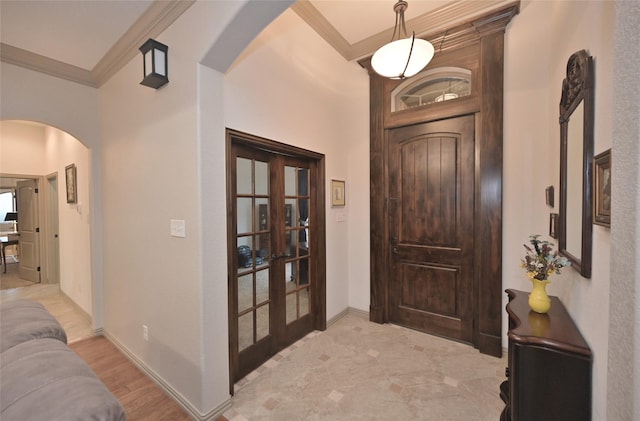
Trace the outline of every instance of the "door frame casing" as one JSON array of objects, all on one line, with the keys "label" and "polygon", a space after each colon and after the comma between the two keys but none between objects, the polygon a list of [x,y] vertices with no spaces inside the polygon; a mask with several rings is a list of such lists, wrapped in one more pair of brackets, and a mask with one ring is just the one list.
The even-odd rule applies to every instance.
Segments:
[{"label": "door frame casing", "polygon": [[[59,183],[58,173],[54,172],[45,176],[45,183],[43,187],[44,193],[44,203],[45,213],[43,221],[45,235],[43,241],[45,245],[45,256],[46,265],[44,265],[44,276],[40,278],[43,283],[57,284],[60,280],[60,261],[59,238],[59,205],[58,201]],[[55,191],[52,187],[52,180],[55,180],[56,187]]]},{"label": "door frame casing", "polygon": [[228,272],[227,278],[228,292],[228,312],[229,330],[228,334],[229,352],[229,377],[230,395],[234,393],[234,378],[238,370],[238,356],[236,338],[234,334],[234,326],[236,319],[237,296],[233,294],[234,288],[234,279],[233,272],[236,267],[236,259],[234,251],[236,250],[235,227],[235,208],[233,204],[235,187],[232,182],[235,178],[230,175],[233,167],[233,160],[232,146],[236,144],[277,154],[305,159],[313,162],[317,176],[310,179],[310,192],[315,192],[312,199],[317,204],[309,211],[314,213],[315,229],[311,237],[313,242],[310,258],[315,260],[312,276],[315,281],[312,285],[312,329],[326,331],[326,225],[325,202],[325,158],[323,154],[235,130],[226,128],[226,152],[227,228]]},{"label": "door frame casing", "polygon": [[471,53],[477,62],[478,84],[477,95],[471,97],[393,113],[388,112],[393,88],[402,82],[383,78],[375,73],[370,64],[370,58],[361,60],[360,64],[369,71],[370,81],[370,206],[371,219],[370,242],[371,269],[370,321],[384,323],[389,320],[389,290],[387,268],[389,257],[388,194],[388,129],[469,114],[475,115],[475,151],[474,238],[487,246],[475,247],[472,300],[473,328],[473,344],[484,354],[502,356],[502,200],[504,35],[507,25],[519,11],[519,1],[498,10],[425,38],[439,46],[439,51],[427,68],[454,65],[450,59],[467,62]]}]

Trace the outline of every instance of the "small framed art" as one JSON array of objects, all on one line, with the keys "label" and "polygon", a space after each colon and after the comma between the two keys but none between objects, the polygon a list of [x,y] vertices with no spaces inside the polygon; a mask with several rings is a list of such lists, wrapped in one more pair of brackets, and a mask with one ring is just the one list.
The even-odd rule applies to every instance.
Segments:
[{"label": "small framed art", "polygon": [[558,239],[558,222],[559,214],[557,213],[550,213],[549,228],[549,236],[554,239]]},{"label": "small framed art", "polygon": [[610,149],[594,157],[594,179],[593,183],[594,189],[593,223],[599,225],[610,227],[611,209],[611,149]]},{"label": "small framed art", "polygon": [[548,186],[545,190],[545,195],[547,207],[548,206],[552,208],[554,207],[554,186]]},{"label": "small framed art", "polygon": [[67,203],[77,203],[77,179],[76,168],[75,164],[71,164],[65,167],[66,183],[66,191]]},{"label": "small framed art", "polygon": [[345,180],[331,180],[331,207],[344,207],[346,203],[345,192]]}]

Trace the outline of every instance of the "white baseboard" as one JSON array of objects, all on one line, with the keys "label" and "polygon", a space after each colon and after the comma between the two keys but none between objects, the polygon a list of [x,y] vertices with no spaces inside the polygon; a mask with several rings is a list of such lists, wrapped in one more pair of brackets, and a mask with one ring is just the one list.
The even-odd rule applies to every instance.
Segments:
[{"label": "white baseboard", "polygon": [[348,307],[327,321],[327,327],[329,327],[348,314],[353,315],[366,320],[369,320],[369,312],[351,307]]},{"label": "white baseboard", "polygon": [[200,421],[213,421],[222,416],[224,412],[231,408],[231,398],[204,414],[200,413],[188,400],[168,384],[163,378],[150,368],[133,353],[128,349],[114,337],[102,329],[97,329],[108,339],[139,369],[172,398],[193,418]]}]

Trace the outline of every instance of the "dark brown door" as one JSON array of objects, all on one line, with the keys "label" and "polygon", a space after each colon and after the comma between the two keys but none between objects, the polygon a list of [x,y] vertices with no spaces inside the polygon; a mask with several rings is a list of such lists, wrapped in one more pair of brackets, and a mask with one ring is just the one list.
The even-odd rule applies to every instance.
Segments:
[{"label": "dark brown door", "polygon": [[230,171],[231,239],[229,304],[230,330],[230,362],[232,383],[240,379],[280,351],[316,328],[323,328],[325,322],[318,320],[324,316],[324,294],[320,287],[324,271],[319,270],[320,239],[324,237],[319,229],[316,208],[317,204],[319,171],[317,162],[303,157],[293,157],[240,144],[232,144],[229,163]]},{"label": "dark brown door", "polygon": [[474,158],[474,119],[472,115],[393,129],[389,131],[389,285],[389,321],[426,332],[468,342],[472,342],[473,328],[472,291],[473,282]]}]

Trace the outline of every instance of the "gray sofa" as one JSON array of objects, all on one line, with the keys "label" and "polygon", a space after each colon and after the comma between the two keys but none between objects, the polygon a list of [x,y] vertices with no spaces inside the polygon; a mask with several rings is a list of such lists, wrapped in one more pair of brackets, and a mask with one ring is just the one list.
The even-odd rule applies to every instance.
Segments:
[{"label": "gray sofa", "polygon": [[57,321],[41,304],[27,300],[17,300],[0,304],[0,418],[4,421],[74,420],[118,421],[126,420],[124,409],[115,397],[98,378],[84,361],[66,345],[67,338],[64,330]]}]

